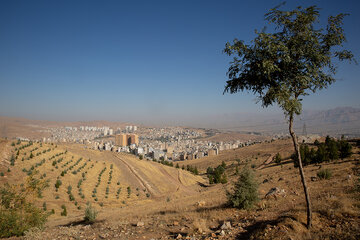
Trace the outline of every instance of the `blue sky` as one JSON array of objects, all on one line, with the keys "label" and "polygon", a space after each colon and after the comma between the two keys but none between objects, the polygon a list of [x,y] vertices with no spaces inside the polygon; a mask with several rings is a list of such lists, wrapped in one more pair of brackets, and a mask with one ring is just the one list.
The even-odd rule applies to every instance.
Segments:
[{"label": "blue sky", "polygon": [[[282,113],[277,107],[262,109],[260,105],[255,103],[255,96],[246,93],[222,95],[226,79],[226,72],[231,59],[222,53],[225,43],[236,38],[241,39],[248,43],[255,35],[253,30],[265,27],[264,14],[282,1],[252,1],[84,1],[0,1],[0,115],[25,117],[34,119],[55,120],[97,120],[130,121],[141,123],[164,121],[180,123],[185,118],[187,123],[212,114],[251,113]],[[360,84],[357,78],[360,74],[359,65],[351,64],[340,64],[337,76],[338,81],[327,89],[308,97],[304,101],[304,110],[323,109],[345,106],[360,107],[359,94]],[[342,1],[288,1],[283,9],[291,9],[299,5],[307,6],[316,5],[321,8],[321,20],[324,22],[329,14],[350,13],[344,22],[345,33],[348,40],[346,47],[352,51],[359,61],[360,24],[360,2],[344,0]]]}]

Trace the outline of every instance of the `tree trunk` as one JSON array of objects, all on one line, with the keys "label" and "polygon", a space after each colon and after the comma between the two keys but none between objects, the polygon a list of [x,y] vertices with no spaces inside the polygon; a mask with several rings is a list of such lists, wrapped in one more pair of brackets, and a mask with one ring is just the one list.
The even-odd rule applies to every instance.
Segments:
[{"label": "tree trunk", "polygon": [[293,114],[291,113],[289,117],[289,131],[292,138],[295,150],[295,152],[297,156],[299,167],[299,171],[304,190],[307,207],[307,226],[308,230],[311,226],[312,224],[312,213],[311,206],[310,197],[306,183],[305,177],[304,174],[299,146],[296,135],[293,129]]}]

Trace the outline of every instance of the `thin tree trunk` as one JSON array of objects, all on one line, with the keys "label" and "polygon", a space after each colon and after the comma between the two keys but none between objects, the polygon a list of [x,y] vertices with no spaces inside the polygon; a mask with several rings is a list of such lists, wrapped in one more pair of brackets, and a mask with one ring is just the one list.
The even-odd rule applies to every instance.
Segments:
[{"label": "thin tree trunk", "polygon": [[293,141],[294,146],[298,161],[299,167],[299,171],[304,190],[307,207],[307,227],[308,229],[311,227],[312,223],[312,213],[311,206],[310,197],[306,183],[305,177],[304,174],[299,146],[296,135],[293,129],[293,114],[291,113],[289,117],[289,131]]}]

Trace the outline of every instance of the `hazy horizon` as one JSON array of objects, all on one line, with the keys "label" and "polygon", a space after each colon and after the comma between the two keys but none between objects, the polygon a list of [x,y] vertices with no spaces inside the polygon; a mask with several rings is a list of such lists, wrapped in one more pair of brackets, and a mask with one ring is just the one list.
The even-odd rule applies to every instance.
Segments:
[{"label": "hazy horizon", "polygon": [[[265,109],[256,103],[255,96],[249,93],[227,94],[223,95],[227,69],[231,59],[222,53],[225,43],[236,38],[241,39],[248,43],[255,35],[253,30],[265,27],[264,14],[282,1],[260,1],[243,3],[238,1],[193,1],[170,2],[166,1],[152,2],[125,3],[114,1],[75,1],[50,2],[46,1],[1,1],[0,6],[0,32],[2,36],[0,40],[0,115],[43,120],[74,121],[101,120],[158,124],[195,126],[202,123],[213,122],[219,126],[226,124],[227,116],[246,114],[253,115],[278,115],[283,118],[281,110],[276,106]],[[339,64],[338,81],[326,89],[306,97],[303,103],[303,111],[324,110],[347,106],[360,108],[358,91],[360,84],[357,78],[360,74],[358,65],[350,64]],[[305,6],[316,5],[321,8],[321,24],[325,24],[327,16],[339,13],[349,13],[344,22],[344,29],[348,42],[344,46],[352,51],[357,59],[360,54],[357,44],[360,39],[360,34],[356,23],[360,21],[360,3],[351,1],[308,1],[290,1],[282,9],[292,9],[299,5]]]}]

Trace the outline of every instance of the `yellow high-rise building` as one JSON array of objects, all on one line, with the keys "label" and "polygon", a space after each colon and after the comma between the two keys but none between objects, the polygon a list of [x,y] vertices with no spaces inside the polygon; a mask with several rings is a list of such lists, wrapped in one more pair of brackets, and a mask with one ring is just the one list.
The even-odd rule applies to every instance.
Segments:
[{"label": "yellow high-rise building", "polygon": [[126,134],[119,134],[115,136],[115,145],[118,146],[127,146],[128,144],[128,139]]}]

